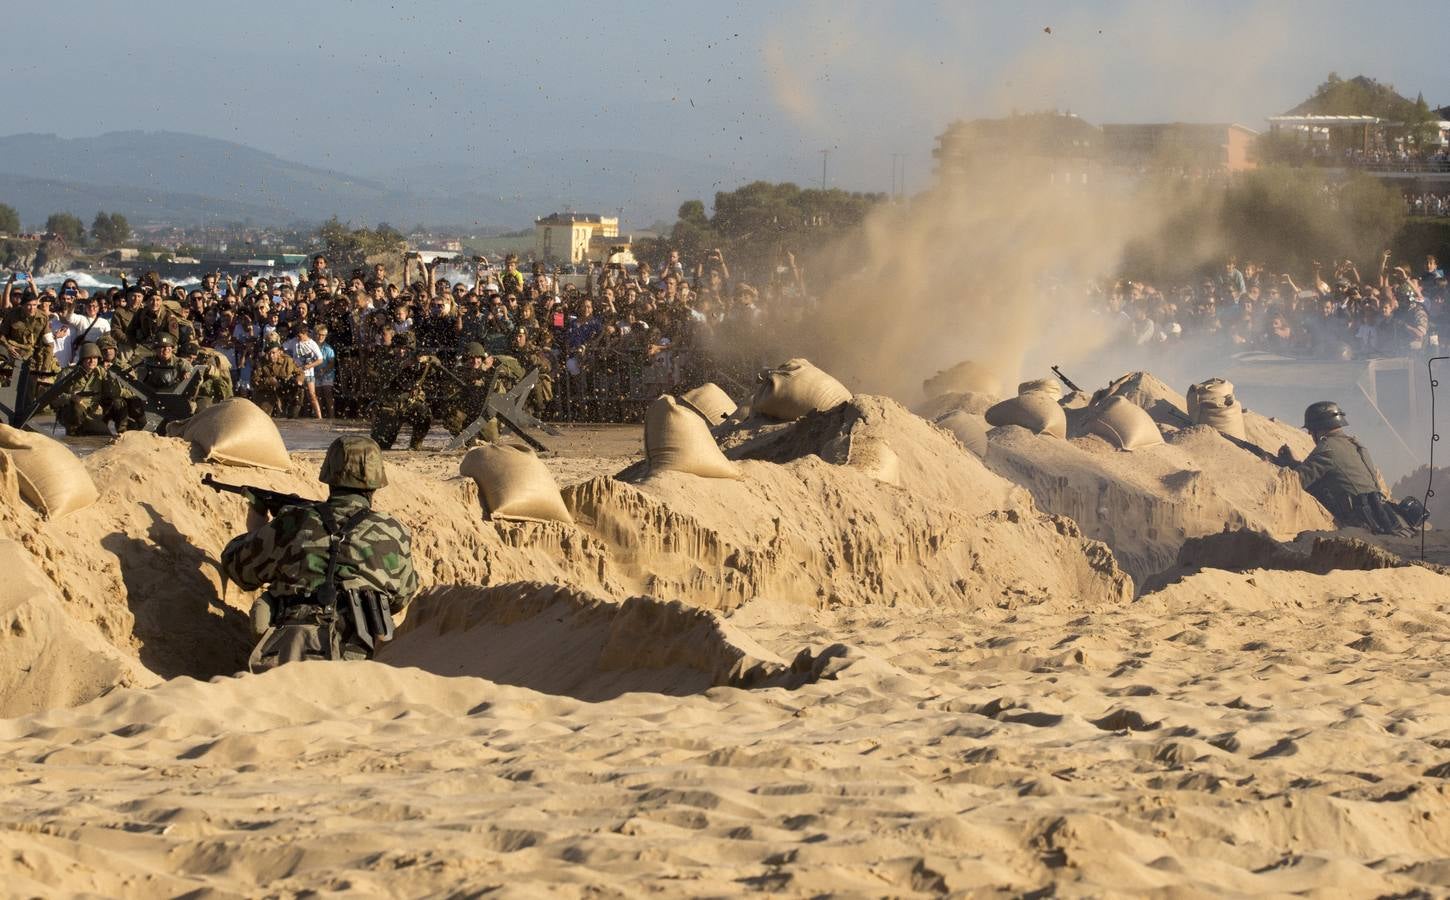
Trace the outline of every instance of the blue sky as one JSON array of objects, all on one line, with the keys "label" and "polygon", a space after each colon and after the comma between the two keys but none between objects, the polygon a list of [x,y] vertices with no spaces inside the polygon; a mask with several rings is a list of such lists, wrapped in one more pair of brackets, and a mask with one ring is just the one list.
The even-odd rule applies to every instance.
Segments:
[{"label": "blue sky", "polygon": [[919,188],[929,173],[932,140],[951,119],[1048,108],[1070,109],[1094,121],[1238,121],[1253,127],[1307,95],[1328,71],[1370,74],[1437,104],[1450,103],[1450,34],[1443,3],[901,3],[519,3],[167,2],[24,4],[7,12],[9,61],[21,87],[7,90],[7,132],[34,131],[76,136],[130,128],[186,131],[239,141],[299,161],[363,173],[570,146],[652,151],[722,164],[741,176],[818,181],[821,149],[831,147],[831,183],[854,189],[887,190],[893,153],[906,153],[909,180]]}]

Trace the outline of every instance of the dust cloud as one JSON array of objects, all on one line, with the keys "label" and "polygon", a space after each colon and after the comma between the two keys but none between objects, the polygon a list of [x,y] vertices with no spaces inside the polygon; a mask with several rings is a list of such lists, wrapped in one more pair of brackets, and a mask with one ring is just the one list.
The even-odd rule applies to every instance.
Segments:
[{"label": "dust cloud", "polygon": [[[799,333],[779,336],[793,355],[808,355],[858,390],[887,393],[909,403],[920,397],[922,379],[965,358],[983,362],[1010,385],[1019,377],[1043,377],[1046,365],[1100,358],[1111,334],[1087,304],[1087,282],[1116,274],[1129,247],[1159,246],[1187,219],[1215,217],[1215,203],[1201,185],[1115,180],[1094,163],[1076,167],[1059,159],[1005,154],[993,147],[948,179],[935,176],[925,192],[875,210],[858,233],[810,262],[821,308]],[[1073,108],[1094,124],[1127,105],[1143,109],[1142,117],[1114,115],[1108,120],[1232,119],[1230,109],[1242,109],[1292,34],[1292,23],[1277,11],[1246,18],[1229,32],[1204,26],[1202,13],[1187,7],[1133,4],[1105,13],[1043,14],[1051,31],[996,72],[974,70],[969,48],[991,42],[1000,14],[944,7],[931,26],[957,35],[964,59],[942,61],[896,40],[871,40],[870,34],[888,26],[878,12],[819,7],[799,18],[785,20],[767,43],[764,62],[779,103],[801,129],[829,138],[834,92],[873,80],[887,85],[904,112],[894,118],[936,123],[934,132],[892,136],[904,144],[924,145],[956,119]],[[1172,236],[1186,243],[1164,247],[1184,266],[1207,265],[1231,250],[1222,229],[1179,227]],[[1107,96],[1126,73],[1137,86],[1125,97]],[[1221,66],[1224,41],[1241,48],[1232,67]],[[1177,115],[1162,113],[1166,89]]]}]

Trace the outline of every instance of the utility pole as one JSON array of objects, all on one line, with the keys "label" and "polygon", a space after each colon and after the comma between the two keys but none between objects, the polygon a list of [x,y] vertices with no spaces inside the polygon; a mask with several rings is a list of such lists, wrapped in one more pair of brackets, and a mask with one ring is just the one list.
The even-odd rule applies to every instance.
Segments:
[{"label": "utility pole", "polygon": [[822,167],[821,190],[825,192],[827,184],[827,165],[830,149],[824,149],[820,152],[822,156]]}]

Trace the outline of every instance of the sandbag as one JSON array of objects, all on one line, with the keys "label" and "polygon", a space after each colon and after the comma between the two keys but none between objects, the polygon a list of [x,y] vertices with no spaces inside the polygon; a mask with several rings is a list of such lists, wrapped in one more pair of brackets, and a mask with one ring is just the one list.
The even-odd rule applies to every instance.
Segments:
[{"label": "sandbag", "polygon": [[727,459],[716,443],[702,417],[679,403],[673,396],[658,397],[649,407],[645,419],[645,443],[646,455],[651,472],[673,471],[711,478],[740,478],[736,464]]},{"label": "sandbag", "polygon": [[1234,396],[1232,383],[1220,378],[1213,378],[1204,382],[1191,385],[1187,395],[1187,404],[1189,416],[1193,423],[1212,426],[1222,433],[1241,440],[1246,437],[1243,409]]},{"label": "sandbag", "polygon": [[1001,402],[988,409],[985,416],[987,423],[994,427],[1017,425],[1038,433],[1060,438],[1066,438],[1067,422],[1065,413],[1050,393],[1039,391],[1032,391]]},{"label": "sandbag", "polygon": [[987,437],[988,425],[984,416],[960,410],[956,410],[942,416],[936,420],[936,424],[950,431],[963,446],[980,458],[986,459],[988,443]]},{"label": "sandbag", "polygon": [[1020,383],[1018,387],[1018,395],[1039,391],[1049,394],[1056,401],[1062,399],[1063,389],[1059,382],[1054,379],[1037,379]]},{"label": "sandbag", "polygon": [[1060,398],[1059,403],[1065,410],[1075,410],[1084,409],[1091,403],[1091,396],[1085,392],[1077,390],[1069,393]]},{"label": "sandbag", "polygon": [[758,377],[760,383],[752,403],[753,411],[773,419],[791,421],[812,412],[832,409],[851,400],[852,394],[838,381],[804,359],[793,359],[778,367],[762,371]]},{"label": "sandbag", "polygon": [[64,444],[45,435],[0,425],[0,449],[8,454],[16,472],[21,497],[47,518],[55,518],[91,506],[98,498],[98,492],[90,475],[79,458]]},{"label": "sandbag", "polygon": [[200,450],[203,460],[224,465],[286,470],[291,466],[285,445],[274,420],[248,399],[230,398],[208,408],[187,419],[167,424],[167,435],[182,437]]},{"label": "sandbag", "polygon": [[528,447],[510,444],[490,444],[470,449],[460,461],[459,473],[476,481],[486,513],[489,518],[574,523],[562,499],[559,486],[543,461]]},{"label": "sandbag", "polygon": [[955,393],[972,393],[1001,396],[1002,383],[989,369],[975,362],[968,360],[941,371],[923,382],[923,390],[928,398]]},{"label": "sandbag", "polygon": [[1101,437],[1120,449],[1130,451],[1164,443],[1162,436],[1155,421],[1147,411],[1122,396],[1109,396],[1094,407],[1087,423],[1087,432]]},{"label": "sandbag", "polygon": [[737,404],[715,383],[707,383],[680,395],[680,401],[687,407],[703,417],[710,426],[720,425],[737,411]]}]

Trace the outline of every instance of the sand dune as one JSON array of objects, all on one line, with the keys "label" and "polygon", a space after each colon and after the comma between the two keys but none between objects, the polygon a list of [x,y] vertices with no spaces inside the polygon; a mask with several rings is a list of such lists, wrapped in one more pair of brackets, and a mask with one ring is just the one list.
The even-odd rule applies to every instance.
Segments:
[{"label": "sand dune", "polygon": [[[318,891],[364,895],[960,895],[1437,894],[1450,890],[1450,675],[1450,576],[1408,558],[1418,542],[1337,532],[1294,481],[1205,429],[1169,427],[1166,445],[1120,454],[1096,438],[1052,439],[996,428],[985,464],[945,432],[886,399],[863,397],[789,425],[749,419],[716,429],[740,480],[658,473],[622,458],[549,460],[575,524],[488,521],[454,454],[389,455],[390,483],[376,501],[411,527],[423,591],[378,663],[294,664],[261,676],[232,677],[248,649],[244,614],[251,597],[219,580],[214,559],[245,513],[241,500],[202,488],[202,473],[320,497],[316,454],[295,454],[289,471],[225,470],[194,462],[184,442],[132,433],[84,460],[103,497],[84,513],[42,521],[0,472],[0,660],[0,754],[0,875],[12,895],[289,896]],[[1172,391],[1144,375],[1124,393],[1171,420]],[[1249,424],[1254,441],[1299,440],[1290,428],[1265,420]],[[1427,556],[1450,563],[1450,542],[1432,532]]]},{"label": "sand dune", "polygon": [[843,639],[858,659],[834,678],[789,691],[718,688],[682,697],[638,692],[595,704],[465,677],[449,678],[376,664],[306,664],[211,685],[180,679],[149,691],[121,690],[83,707],[0,724],[6,755],[3,866],[14,891],[59,884],[109,895],[303,890],[417,894],[494,889],[515,895],[603,893],[931,895],[949,892],[1108,894],[1191,891],[1357,895],[1445,889],[1450,879],[1444,645],[1450,637],[1440,576],[1419,568],[1337,574],[1206,572],[1135,604],[1106,610],[990,614],[967,630],[948,612],[863,610],[803,614],[796,606],[747,607],[736,624],[779,648]]}]

